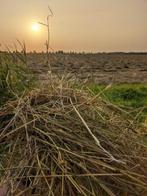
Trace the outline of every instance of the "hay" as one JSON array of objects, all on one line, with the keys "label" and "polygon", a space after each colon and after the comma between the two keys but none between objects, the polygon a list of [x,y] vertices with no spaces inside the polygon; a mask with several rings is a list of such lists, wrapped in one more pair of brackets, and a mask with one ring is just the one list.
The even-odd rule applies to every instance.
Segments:
[{"label": "hay", "polygon": [[147,192],[147,152],[146,147],[140,144],[137,125],[133,124],[127,114],[118,108],[106,103],[97,96],[95,99],[86,92],[72,88],[68,83],[60,85],[57,83],[51,87],[47,84],[40,90],[35,90],[15,101],[8,102],[0,111],[0,170],[0,184],[7,186],[10,195],[63,195],[67,196],[82,195],[130,195],[145,195]]}]

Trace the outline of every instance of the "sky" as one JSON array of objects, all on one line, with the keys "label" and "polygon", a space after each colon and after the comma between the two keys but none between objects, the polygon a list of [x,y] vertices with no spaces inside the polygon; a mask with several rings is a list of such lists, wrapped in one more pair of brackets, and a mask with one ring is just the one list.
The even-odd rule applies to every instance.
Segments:
[{"label": "sky", "polygon": [[147,0],[49,0],[0,0],[0,38],[1,48],[3,48],[7,45],[11,49],[18,38],[21,41],[25,41],[28,51],[43,51],[45,48],[45,42],[47,34],[46,27],[41,25],[38,32],[34,32],[32,29],[32,25],[37,22],[46,22],[46,17],[48,13],[48,4],[52,9],[55,15],[50,19],[51,37],[51,46],[54,50],[75,51],[79,52],[83,51],[90,52],[116,52],[120,51],[125,52],[147,52]]}]

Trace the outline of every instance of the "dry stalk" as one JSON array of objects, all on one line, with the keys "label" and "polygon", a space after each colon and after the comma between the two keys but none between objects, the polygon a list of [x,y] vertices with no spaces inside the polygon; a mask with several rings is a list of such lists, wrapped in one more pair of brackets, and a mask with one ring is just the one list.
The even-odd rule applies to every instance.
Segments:
[{"label": "dry stalk", "polygon": [[88,131],[90,135],[91,135],[95,142],[97,146],[101,148],[101,150],[103,150],[110,159],[110,161],[114,161],[118,163],[126,164],[124,161],[118,160],[115,158],[114,157],[111,153],[110,153],[103,147],[102,146],[100,143],[100,142],[92,132],[83,118],[79,112],[74,105],[71,99],[70,100],[72,105],[75,111],[81,120],[84,125]]},{"label": "dry stalk", "polygon": [[51,84],[52,84],[52,71],[50,57],[50,47],[51,49],[50,44],[51,33],[50,30],[50,17],[53,17],[53,12],[51,8],[50,7],[49,5],[48,7],[49,13],[46,20],[46,23],[38,22],[39,24],[45,26],[47,29],[47,39],[45,45],[46,45],[46,49],[47,63],[49,69],[47,74],[48,74]]}]

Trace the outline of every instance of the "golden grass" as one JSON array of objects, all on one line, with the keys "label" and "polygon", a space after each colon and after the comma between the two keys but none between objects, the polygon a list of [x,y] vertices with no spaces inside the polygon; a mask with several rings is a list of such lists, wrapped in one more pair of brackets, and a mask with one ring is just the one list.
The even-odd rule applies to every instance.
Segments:
[{"label": "golden grass", "polygon": [[61,195],[65,196],[84,195],[111,195],[143,195],[147,194],[147,148],[140,143],[138,132],[138,125],[131,123],[132,119],[124,112],[118,108],[105,103],[100,97],[93,98],[88,93],[78,89],[73,88],[68,81],[58,81],[51,84],[47,84],[12,102],[8,102],[5,106],[0,109],[0,141],[1,145],[0,149],[1,153],[0,158],[0,185],[7,185],[9,193],[13,195]]}]

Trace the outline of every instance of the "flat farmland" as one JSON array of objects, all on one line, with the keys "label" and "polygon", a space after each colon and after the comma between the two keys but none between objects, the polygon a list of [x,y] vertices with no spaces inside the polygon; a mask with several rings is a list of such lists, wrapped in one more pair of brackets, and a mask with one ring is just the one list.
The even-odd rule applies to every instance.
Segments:
[{"label": "flat farmland", "polygon": [[[55,53],[50,53],[50,60],[53,74],[63,75],[69,74],[70,76],[74,76],[80,80],[88,82],[93,82],[98,84],[119,83],[117,84],[124,83],[147,83],[147,53],[99,53],[95,54],[73,53],[68,53],[59,52]],[[48,68],[46,64],[46,55],[43,53],[28,53],[28,63],[30,67],[37,76],[44,80],[46,79],[45,73],[47,72]]]}]

